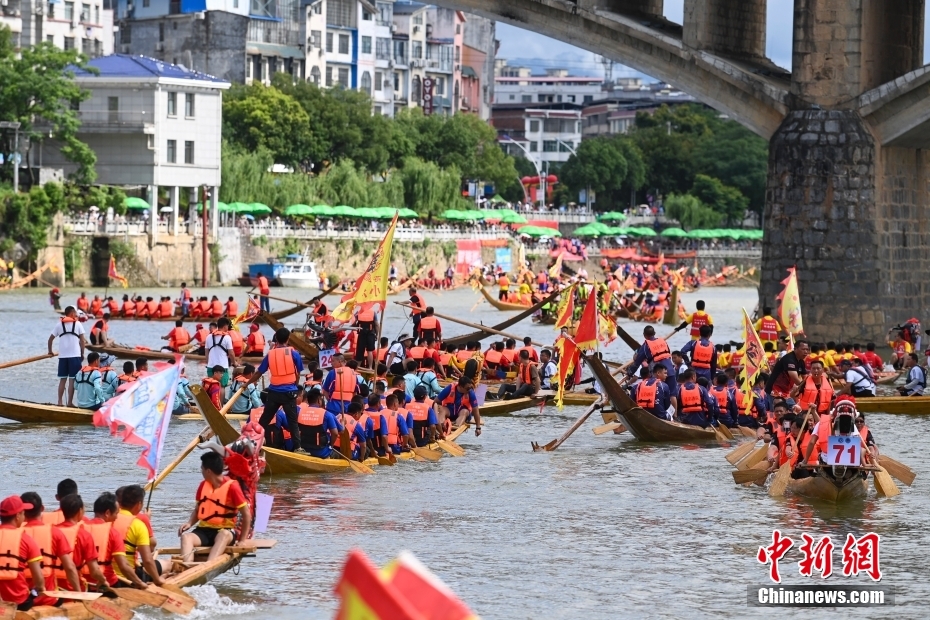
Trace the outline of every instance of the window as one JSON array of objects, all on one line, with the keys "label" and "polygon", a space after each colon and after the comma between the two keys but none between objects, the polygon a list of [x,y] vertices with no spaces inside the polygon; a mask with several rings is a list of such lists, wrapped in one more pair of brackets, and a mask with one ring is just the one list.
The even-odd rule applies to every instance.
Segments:
[{"label": "window", "polygon": [[194,164],[194,141],[185,141],[184,152],[184,164]]},{"label": "window", "polygon": [[367,54],[372,54],[372,37],[368,36],[362,36],[362,53]]},{"label": "window", "polygon": [[377,71],[375,72],[374,89],[376,91],[382,91],[383,75],[381,71]]},{"label": "window", "polygon": [[460,62],[461,52],[461,48],[457,45],[454,49],[454,60],[456,63]]},{"label": "window", "polygon": [[456,34],[461,34],[461,24],[457,24],[456,27]]},{"label": "window", "polygon": [[593,95],[584,95],[583,98],[583,103],[591,103],[593,100]]},{"label": "window", "polygon": [[159,23],[159,42],[163,42],[164,40],[164,23]]},{"label": "window", "polygon": [[313,5],[313,13],[316,14],[322,14],[322,2],[317,2],[317,3]]},{"label": "window", "polygon": [[524,103],[530,103],[532,100],[532,96],[530,95],[521,95],[521,102]]},{"label": "window", "polygon": [[538,150],[538,143],[534,141],[529,143],[529,151],[532,152],[537,152]]},{"label": "window", "polygon": [[85,4],[79,4],[79,19],[80,23],[88,23],[90,15],[90,6]]},{"label": "window", "polygon": [[120,34],[120,40],[121,44],[131,44],[131,25],[125,21],[121,23],[119,30]]},{"label": "window", "polygon": [[47,7],[46,14],[49,19],[56,19],[55,8],[56,2],[48,2]]},{"label": "window", "polygon": [[411,86],[410,101],[419,103],[421,96],[421,81],[419,76],[414,76],[411,82]]},{"label": "window", "polygon": [[173,117],[177,115],[177,92],[167,92],[167,114],[169,117]]},{"label": "window", "polygon": [[574,103],[575,101],[575,95],[567,95],[568,102]]},{"label": "window", "polygon": [[82,53],[88,56],[91,56],[93,51],[93,39],[89,39],[85,38],[86,39],[82,39]]},{"label": "window", "polygon": [[333,84],[333,70],[332,66],[326,66],[326,76],[325,85],[330,88]]},{"label": "window", "polygon": [[393,73],[393,85],[394,91],[399,91],[400,89],[400,76],[398,72]]},{"label": "window", "polygon": [[434,94],[440,96],[444,96],[444,78],[439,77],[434,80],[435,85],[434,88]]},{"label": "window", "polygon": [[321,74],[320,70],[318,66],[314,65],[311,70],[310,80],[314,85],[320,86],[321,80]]},{"label": "window", "polygon": [[422,14],[413,17],[413,23],[418,25],[422,25],[423,23],[423,18]]},{"label": "window", "polygon": [[374,114],[377,115],[382,115],[382,106],[375,106],[374,109]]},{"label": "window", "polygon": [[349,69],[346,67],[338,67],[338,82],[342,87],[347,88],[349,87]]},{"label": "window", "polygon": [[65,2],[64,20],[69,21],[73,21],[74,13],[74,2]]},{"label": "window", "polygon": [[530,123],[530,132],[538,132],[539,130],[539,121],[537,120],[531,120]]},{"label": "window", "polygon": [[338,52],[341,54],[349,54],[349,34],[340,34],[338,44]]},{"label": "window", "polygon": [[166,155],[166,159],[167,163],[176,163],[177,157],[177,144],[176,140],[168,140],[167,143]]},{"label": "window", "polygon": [[195,115],[195,95],[192,93],[185,93],[185,116],[192,119]]},{"label": "window", "polygon": [[54,45],[54,36],[52,35],[46,35],[46,41]]},{"label": "window", "polygon": [[512,94],[508,96],[510,101],[514,101],[515,99],[515,95]]},{"label": "window", "polygon": [[413,42],[412,45],[411,58],[419,59],[423,57],[422,43],[418,42]]},{"label": "window", "polygon": [[239,7],[239,0],[233,0],[233,7],[234,9],[238,9]]},{"label": "window", "polygon": [[[114,123],[119,122],[119,98],[111,96],[107,98],[108,100],[108,110],[109,122]],[[65,39],[67,50],[67,44],[68,38]],[[73,38],[71,38],[72,44],[73,49]]]},{"label": "window", "polygon": [[363,21],[371,21],[372,19],[372,13],[371,13],[367,11],[363,11]]},{"label": "window", "polygon": [[73,50],[75,46],[75,37],[64,37],[64,50]]},{"label": "window", "polygon": [[150,5],[150,0],[143,0],[143,7],[149,7]]},{"label": "window", "polygon": [[559,141],[559,152],[570,152],[574,145],[572,141]]},{"label": "window", "polygon": [[372,95],[371,86],[372,86],[370,73],[368,71],[364,71],[361,78],[361,90],[369,95]]},{"label": "window", "polygon": [[326,52],[331,53],[333,52],[333,40],[334,34],[330,32],[326,32]]},{"label": "window", "polygon": [[542,147],[543,152],[558,152],[558,142],[554,140],[544,140],[543,143],[543,149]]},{"label": "window", "polygon": [[387,38],[378,37],[376,40],[376,58],[382,60],[391,60],[391,52],[392,40]]}]

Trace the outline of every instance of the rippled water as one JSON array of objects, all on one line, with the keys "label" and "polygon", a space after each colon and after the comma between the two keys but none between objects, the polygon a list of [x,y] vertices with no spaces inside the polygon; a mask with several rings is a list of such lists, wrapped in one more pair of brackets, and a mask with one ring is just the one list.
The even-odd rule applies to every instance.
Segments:
[{"label": "rippled water", "polygon": [[[766,585],[768,570],[754,559],[759,546],[770,543],[774,527],[798,541],[802,533],[833,536],[835,570],[839,570],[845,534],[880,533],[883,583],[898,588],[895,609],[841,610],[847,616],[877,618],[926,618],[929,499],[925,490],[929,462],[918,438],[930,431],[928,418],[874,414],[867,420],[884,452],[915,468],[918,480],[895,498],[878,500],[872,491],[863,503],[839,508],[768,497],[763,489],[734,487],[725,456],[731,444],[647,445],[624,435],[593,436],[596,415],[555,453],[532,453],[529,441],[544,443],[561,435],[583,409],[569,407],[488,419],[482,437],[463,436],[466,458],[443,458],[438,464],[405,462],[370,476],[337,475],[267,478],[260,489],[276,496],[269,533],[279,546],[244,562],[238,575],[228,573],[194,592],[203,605],[196,617],[312,619],[332,617],[336,602],[331,592],[347,550],[359,546],[380,565],[407,548],[455,590],[482,618],[633,618],[760,617],[773,612],[746,606],[746,585]],[[99,428],[26,426],[13,423],[0,425],[0,496],[36,489],[48,503],[60,478],[77,479],[86,503],[102,491],[144,480],[136,448],[120,444]],[[42,293],[0,294],[7,345],[4,360],[42,353],[55,320]],[[196,455],[181,465],[153,496],[153,524],[161,544],[176,544],[176,527],[188,516],[200,477]],[[721,342],[738,336],[741,305],[751,311],[757,300],[753,289],[709,289],[684,298],[689,308],[698,297],[706,299]],[[2,371],[1,396],[53,402],[56,382],[54,359]],[[426,296],[438,311],[492,324],[506,316],[483,303],[469,313],[477,298],[469,290]],[[110,332],[117,341],[156,347],[169,328],[166,324],[113,322]],[[163,460],[169,462],[203,425],[179,421],[170,428]],[[797,576],[797,547],[781,563],[785,584],[815,583]],[[555,331],[525,322],[510,331],[550,342]],[[406,320],[391,303],[384,333],[395,337]],[[619,339],[604,351],[607,359],[629,360],[628,348]],[[834,575],[827,585],[870,584],[868,577],[848,579]],[[471,331],[444,323],[447,335]],[[807,618],[827,615],[818,610],[802,610]],[[144,611],[142,618],[163,618],[160,612]],[[671,345],[683,345],[687,336],[678,334]],[[70,303],[77,293],[66,290],[64,299]],[[638,338],[638,326],[628,328]]]}]

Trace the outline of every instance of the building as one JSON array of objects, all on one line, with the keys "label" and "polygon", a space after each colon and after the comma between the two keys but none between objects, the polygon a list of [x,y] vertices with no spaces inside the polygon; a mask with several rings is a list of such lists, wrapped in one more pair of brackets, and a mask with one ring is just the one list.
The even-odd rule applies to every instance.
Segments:
[{"label": "building", "polygon": [[498,140],[502,149],[511,156],[528,158],[541,172],[546,173],[552,164],[565,163],[580,143],[582,136],[582,110],[580,104],[558,103],[537,105],[517,104],[494,105],[491,121],[498,133]]},{"label": "building", "polygon": [[643,84],[639,77],[613,83],[611,89],[604,91],[603,98],[597,99],[582,109],[583,127],[583,138],[605,135],[627,133],[634,124],[637,113],[642,112],[651,113],[663,105],[676,105],[696,102],[695,98],[664,83]]},{"label": "building", "polygon": [[[150,58],[117,54],[91,60],[89,64],[100,73],[76,70],[75,79],[81,87],[90,91],[91,97],[80,104],[79,115],[81,122],[78,138],[88,144],[97,156],[96,169],[99,183],[120,186],[144,186],[148,188],[148,202],[157,209],[158,188],[167,188],[174,217],[169,221],[177,221],[180,189],[206,186],[211,189],[212,201],[218,201],[218,189],[221,184],[221,143],[222,93],[231,85],[224,80]],[[47,140],[42,146],[43,166],[63,169],[67,175],[76,168],[60,154],[60,144]]]},{"label": "building", "polygon": [[504,66],[498,67],[499,76],[495,77],[494,104],[514,104],[557,103],[584,104],[590,103],[603,96],[604,82],[600,77],[569,76],[565,69],[547,69],[545,76],[531,76],[527,68]]},{"label": "building", "polygon": [[478,114],[481,119],[486,121],[490,120],[494,89],[495,62],[498,45],[496,38],[496,25],[494,21],[475,15],[467,15],[467,22],[464,29],[462,53],[462,96],[459,107],[461,111]]},{"label": "building", "polygon": [[44,41],[50,42],[60,49],[76,50],[92,58],[113,53],[114,23],[113,11],[104,7],[103,0],[68,1],[28,0],[1,0],[0,5],[0,24],[9,26],[13,36],[13,45],[17,48],[28,47]]}]

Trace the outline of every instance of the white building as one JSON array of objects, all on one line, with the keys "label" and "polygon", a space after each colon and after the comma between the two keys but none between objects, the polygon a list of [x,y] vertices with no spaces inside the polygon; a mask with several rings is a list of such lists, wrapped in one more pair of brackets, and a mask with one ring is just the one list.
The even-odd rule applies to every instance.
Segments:
[{"label": "white building", "polygon": [[[177,221],[180,188],[196,188],[204,185],[211,189],[213,203],[219,200],[217,191],[221,183],[221,146],[222,94],[231,84],[213,77],[150,58],[118,54],[94,59],[89,63],[99,74],[76,70],[75,79],[81,87],[91,92],[91,97],[80,104],[79,115],[82,123],[77,137],[87,143],[97,156],[98,183],[120,186],[148,186],[148,202],[157,210],[158,188],[167,188],[174,217],[169,221]],[[55,143],[50,141],[43,145],[43,165],[72,172],[75,166],[62,157]]]},{"label": "white building", "polygon": [[548,171],[548,164],[566,162],[582,140],[582,112],[579,106],[568,104],[551,104],[547,107],[534,108],[517,105],[494,106],[492,122],[498,133],[501,148],[510,155],[526,157],[542,171]]},{"label": "white building", "polygon": [[583,105],[590,103],[603,97],[604,84],[602,77],[585,77],[569,76],[564,69],[548,69],[545,76],[530,76],[525,68],[499,66],[500,75],[495,77],[494,104],[566,103]]},{"label": "white building", "polygon": [[102,56],[113,52],[114,38],[114,27],[113,11],[104,9],[103,0],[54,0],[1,0],[0,5],[0,23],[9,26],[13,35],[13,46],[19,48],[32,46],[44,41],[50,42],[60,49],[76,50],[90,57]]}]

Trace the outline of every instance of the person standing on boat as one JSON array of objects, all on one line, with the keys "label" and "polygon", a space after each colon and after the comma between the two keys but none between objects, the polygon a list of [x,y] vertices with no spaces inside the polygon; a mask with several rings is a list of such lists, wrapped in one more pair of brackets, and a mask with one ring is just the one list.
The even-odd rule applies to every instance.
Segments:
[{"label": "person standing on boat", "polygon": [[268,297],[270,293],[269,282],[266,276],[261,272],[258,277],[258,285],[260,296],[260,308],[262,312],[270,312],[270,301]]},{"label": "person standing on boat", "polygon": [[712,330],[712,325],[705,324],[700,327],[700,335],[699,339],[694,339],[685,344],[681,351],[682,358],[690,359],[690,367],[694,370],[697,377],[703,377],[710,381],[717,376],[717,356],[715,346],[709,340]]},{"label": "person standing on boat", "polygon": [[374,368],[374,352],[377,347],[377,330],[380,317],[374,305],[365,309],[361,309],[356,313],[355,318],[356,325],[359,329],[357,337],[354,359],[361,363],[364,363],[367,368]]},{"label": "person standing on boat", "polygon": [[701,326],[710,326],[712,334],[713,324],[712,317],[704,311],[706,306],[703,300],[696,301],[696,311],[686,316],[685,322],[691,325],[690,335],[693,342],[703,337],[701,334]]},{"label": "person standing on boat", "polygon": [[785,331],[778,320],[772,316],[772,307],[765,306],[763,309],[763,316],[754,324],[754,328],[763,344],[771,342],[774,345],[772,349],[777,348],[779,331]]},{"label": "person standing on boat", "polygon": [[84,328],[77,319],[77,310],[72,306],[67,306],[63,316],[54,327],[48,339],[48,355],[54,355],[52,347],[55,339],[59,339],[58,368],[59,385],[58,390],[58,406],[63,406],[63,400],[66,384],[68,387],[68,399],[67,406],[74,407],[75,377],[80,370],[86,344]]},{"label": "person standing on boat", "polygon": [[905,385],[897,388],[899,392],[902,396],[923,396],[927,378],[924,369],[918,365],[918,356],[914,353],[909,353],[905,361],[905,367],[907,370],[907,381]]},{"label": "person standing on boat", "polygon": [[304,368],[300,353],[287,345],[291,333],[289,329],[282,327],[275,332],[273,339],[273,347],[264,358],[249,381],[250,385],[257,383],[264,373],[270,370],[271,375],[264,407],[259,423],[265,429],[266,441],[270,443],[271,437],[270,426],[279,408],[283,409],[287,418],[288,428],[292,438],[296,453],[306,453],[301,446],[300,432],[297,421],[299,414],[296,400],[300,375]]},{"label": "person standing on boat", "polygon": [[671,405],[671,395],[665,381],[668,371],[666,367],[660,364],[655,364],[650,376],[639,381],[630,389],[632,399],[636,402],[638,406],[660,419],[668,420],[668,411]]},{"label": "person standing on boat", "polygon": [[192,297],[191,291],[187,287],[186,282],[182,282],[179,298],[182,318],[189,316]]},{"label": "person standing on boat", "polygon": [[711,423],[716,404],[705,388],[695,383],[695,372],[689,369],[682,376],[684,382],[679,388],[677,401],[675,405],[678,419],[681,423],[707,428]]},{"label": "person standing on boat", "polygon": [[643,331],[645,341],[636,352],[632,363],[626,374],[631,377],[635,375],[636,370],[642,366],[644,362],[652,366],[659,363],[669,371],[665,380],[671,395],[671,405],[677,407],[678,382],[676,378],[676,370],[672,362],[670,349],[667,342],[662,338],[656,336],[654,327],[646,326]]},{"label": "person standing on boat", "polygon": [[409,289],[409,301],[414,334],[419,334],[420,326],[420,322],[426,309],[426,305],[424,300],[415,287],[411,286]]},{"label": "person standing on boat", "polygon": [[803,383],[807,370],[804,361],[810,353],[810,344],[805,340],[800,340],[795,343],[794,350],[781,357],[775,365],[765,386],[765,391],[775,397],[786,398],[794,387]]},{"label": "person standing on boat", "polygon": [[435,311],[432,306],[428,306],[425,310],[424,314],[419,323],[419,334],[421,339],[428,340],[434,340],[441,341],[442,335],[442,328],[440,322],[434,315]]},{"label": "person standing on boat", "polygon": [[222,382],[224,388],[229,382],[229,368],[237,366],[232,340],[227,331],[232,323],[226,317],[218,319],[215,331],[205,338],[206,367],[211,370],[214,366],[221,366],[225,369]]},{"label": "person standing on boat", "polygon": [[211,547],[207,560],[209,562],[222,556],[228,546],[234,543],[236,538],[236,519],[237,512],[240,520],[239,529],[241,538],[248,538],[251,531],[252,515],[239,483],[223,475],[225,465],[222,457],[215,452],[209,451],[201,455],[201,472],[204,479],[198,488],[196,494],[196,504],[188,521],[180,526],[178,532],[181,542],[181,562],[190,562],[194,561],[194,548],[198,546]]}]

